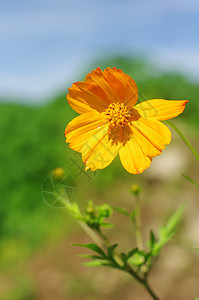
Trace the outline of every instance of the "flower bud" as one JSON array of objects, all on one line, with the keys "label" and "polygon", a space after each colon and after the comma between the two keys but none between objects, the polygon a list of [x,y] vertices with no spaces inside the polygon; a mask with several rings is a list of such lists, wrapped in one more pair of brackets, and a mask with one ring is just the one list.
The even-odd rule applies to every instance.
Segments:
[{"label": "flower bud", "polygon": [[63,169],[60,167],[56,168],[51,172],[51,175],[53,179],[58,181],[59,180],[60,180],[64,177],[65,173]]},{"label": "flower bud", "polygon": [[141,193],[142,189],[140,185],[138,184],[133,184],[130,189],[130,191],[133,195],[137,196]]}]

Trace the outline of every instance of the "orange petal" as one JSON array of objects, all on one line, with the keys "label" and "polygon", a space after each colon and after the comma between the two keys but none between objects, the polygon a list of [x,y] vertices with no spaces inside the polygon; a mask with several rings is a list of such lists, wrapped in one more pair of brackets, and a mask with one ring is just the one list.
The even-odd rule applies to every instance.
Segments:
[{"label": "orange petal", "polygon": [[98,169],[102,169],[108,166],[113,160],[121,147],[121,143],[113,143],[109,136],[109,129],[108,125],[104,125],[100,131],[95,134],[85,143],[81,152],[82,152],[82,159],[86,166],[85,170],[91,169],[91,171],[94,171]]},{"label": "orange petal", "polygon": [[96,84],[92,83],[84,82],[79,81],[79,82],[74,83],[71,88],[68,88],[69,92],[67,95],[67,99],[70,106],[77,112],[81,114],[93,111],[94,110],[101,112],[105,110],[111,102],[110,101],[107,95],[103,90],[101,87]]},{"label": "orange petal", "polygon": [[154,119],[148,119],[140,118],[140,119],[131,123],[131,129],[133,133],[133,136],[144,154],[150,157],[154,157],[160,154],[165,147],[165,145],[170,143],[171,139],[171,133],[169,129],[163,124],[159,121]]},{"label": "orange petal", "polygon": [[138,90],[135,82],[130,76],[126,74],[121,70],[115,68],[111,69],[112,68],[108,68],[103,71],[98,67],[98,68],[90,73],[86,76],[85,82],[94,83],[100,86],[103,90],[108,96],[111,102],[122,102],[129,106],[130,108],[134,106],[136,104],[138,97]]},{"label": "orange petal", "polygon": [[120,148],[119,154],[121,162],[123,166],[129,173],[133,174],[137,174],[141,173],[147,168],[150,166],[152,159],[144,154],[140,148],[137,142],[134,138],[133,138],[129,140],[121,150]]},{"label": "orange petal", "polygon": [[102,127],[107,121],[103,115],[95,111],[88,113],[86,113],[75,118],[68,124],[65,130],[66,142],[69,143],[69,147],[76,151],[81,152],[84,145],[91,137],[102,129]]},{"label": "orange petal", "polygon": [[185,104],[189,101],[185,100],[171,100],[157,99],[153,99],[151,100],[145,101],[138,104],[134,107],[145,119],[150,118],[154,118],[158,120],[165,120],[173,118],[177,116],[183,112],[185,108]]}]

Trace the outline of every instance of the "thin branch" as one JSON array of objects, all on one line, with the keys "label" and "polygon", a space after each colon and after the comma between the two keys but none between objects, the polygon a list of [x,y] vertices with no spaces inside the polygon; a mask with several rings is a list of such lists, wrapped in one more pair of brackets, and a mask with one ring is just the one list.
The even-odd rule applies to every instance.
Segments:
[{"label": "thin branch", "polygon": [[195,149],[189,141],[176,126],[171,122],[167,120],[167,121],[164,122],[166,123],[172,127],[179,135],[191,151],[199,162],[199,155]]}]

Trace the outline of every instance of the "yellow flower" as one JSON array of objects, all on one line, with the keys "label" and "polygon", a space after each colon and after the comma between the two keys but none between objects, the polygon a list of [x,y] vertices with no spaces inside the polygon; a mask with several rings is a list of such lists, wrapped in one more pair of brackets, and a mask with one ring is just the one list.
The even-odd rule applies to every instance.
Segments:
[{"label": "yellow flower", "polygon": [[72,149],[81,153],[84,164],[86,165],[85,170],[91,169],[93,171],[104,168],[110,164],[118,153],[123,167],[129,172],[133,174],[141,173],[151,165],[152,158],[160,154],[165,147],[171,140],[171,131],[159,121],[175,117],[184,111],[187,100],[179,101],[156,99],[146,101],[135,105],[138,99],[138,90],[136,84],[133,79],[121,70],[114,68],[108,68],[102,71],[99,67],[87,75],[84,81],[80,81],[73,84],[69,91],[67,98],[68,102],[73,109],[80,114],[69,123],[65,131],[66,141]]}]

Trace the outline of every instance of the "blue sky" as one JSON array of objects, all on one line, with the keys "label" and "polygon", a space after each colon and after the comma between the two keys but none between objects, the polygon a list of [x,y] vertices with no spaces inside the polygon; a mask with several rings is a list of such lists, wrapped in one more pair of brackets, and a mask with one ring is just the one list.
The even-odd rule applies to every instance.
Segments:
[{"label": "blue sky", "polygon": [[84,70],[85,66],[104,53],[109,52],[113,49],[120,53],[136,53],[148,55],[149,58],[163,68],[176,68],[195,78],[199,78],[199,0],[184,1],[180,0],[169,0],[165,1],[151,0],[106,0],[83,0],[36,0],[32,1],[22,0],[0,0],[0,97],[15,97],[24,101],[39,101],[67,88],[74,81],[79,80],[78,75]]}]

